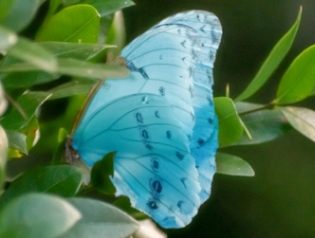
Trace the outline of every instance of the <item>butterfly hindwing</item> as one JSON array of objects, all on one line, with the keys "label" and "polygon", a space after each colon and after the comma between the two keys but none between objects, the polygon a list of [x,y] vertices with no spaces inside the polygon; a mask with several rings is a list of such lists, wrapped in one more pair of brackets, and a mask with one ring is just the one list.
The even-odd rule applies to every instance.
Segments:
[{"label": "butterfly hindwing", "polygon": [[215,55],[221,36],[221,29],[219,21],[213,14],[202,11],[190,11],[167,18],[130,43],[122,52],[122,56],[131,72],[128,76],[122,79],[108,79],[97,91],[86,110],[73,136],[73,147],[90,167],[107,153],[115,151],[116,155],[114,162],[114,174],[112,179],[117,191],[117,195],[128,195],[133,206],[148,214],[163,227],[170,228],[183,227],[189,223],[203,201],[209,196],[212,178],[215,171],[214,155],[217,147],[217,123],[214,111],[212,92],[213,77],[212,72]]}]

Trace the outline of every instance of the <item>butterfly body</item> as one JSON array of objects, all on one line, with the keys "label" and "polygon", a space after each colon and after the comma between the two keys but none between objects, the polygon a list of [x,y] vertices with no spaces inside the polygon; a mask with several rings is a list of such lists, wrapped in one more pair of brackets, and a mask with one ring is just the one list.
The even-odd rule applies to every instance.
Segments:
[{"label": "butterfly body", "polygon": [[81,159],[91,166],[109,152],[116,151],[116,156],[114,162],[114,174],[112,180],[116,188],[117,195],[127,195],[130,199],[133,206],[148,214],[163,227],[170,228],[182,227],[188,224],[196,213],[201,204],[209,197],[212,179],[215,172],[215,164],[214,157],[217,146],[217,121],[214,109],[212,91],[213,78],[212,74],[214,58],[221,36],[221,28],[218,19],[211,13],[200,11],[190,11],[167,18],[130,43],[121,53],[131,73],[127,77],[120,79],[109,79],[99,88],[89,104],[72,138],[72,145],[79,155]]}]

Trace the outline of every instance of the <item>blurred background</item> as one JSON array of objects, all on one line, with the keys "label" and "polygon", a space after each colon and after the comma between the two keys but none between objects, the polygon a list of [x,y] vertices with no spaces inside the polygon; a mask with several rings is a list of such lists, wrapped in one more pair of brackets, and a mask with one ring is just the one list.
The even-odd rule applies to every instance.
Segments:
[{"label": "blurred background", "polygon": [[[301,237],[306,238],[315,236],[315,144],[296,132],[292,132],[274,141],[256,146],[236,147],[224,149],[244,158],[252,165],[256,172],[256,176],[252,178],[233,177],[220,175],[215,175],[211,197],[201,208],[198,215],[188,227],[178,230],[169,230],[168,234],[170,238],[182,237],[257,238]],[[293,23],[297,15],[299,8],[302,4],[304,10],[300,29],[293,47],[286,59],[267,85],[250,101],[266,103],[272,100],[277,86],[282,74],[291,61],[304,49],[315,42],[315,1],[307,0],[237,0],[134,0],[138,5],[124,10],[125,16],[128,40],[129,41],[163,18],[180,11],[192,9],[201,9],[214,12],[220,19],[223,26],[223,40],[217,56],[215,67],[215,97],[224,95],[225,86],[229,82],[232,97],[237,96],[252,79],[260,65],[276,42],[289,28]],[[300,104],[314,109],[314,97]]]}]

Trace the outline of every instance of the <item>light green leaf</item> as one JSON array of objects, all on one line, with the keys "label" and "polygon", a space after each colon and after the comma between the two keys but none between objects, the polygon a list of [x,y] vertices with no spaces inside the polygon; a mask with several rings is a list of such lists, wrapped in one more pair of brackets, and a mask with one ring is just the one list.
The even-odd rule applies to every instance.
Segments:
[{"label": "light green leaf", "polygon": [[83,181],[83,176],[80,170],[73,166],[67,165],[56,165],[52,166],[39,167],[35,169],[26,172],[11,184],[11,185],[2,196],[0,201],[2,206],[16,197],[20,196],[26,193],[35,192],[40,192],[51,193],[56,194],[62,196],[74,196],[78,191]]},{"label": "light green leaf", "polygon": [[272,74],[278,67],[290,49],[295,39],[296,34],[299,28],[300,23],[302,15],[302,8],[301,6],[296,20],[292,26],[289,30],[277,43],[273,48],[264,62],[257,73],[254,78],[246,88],[236,99],[239,101],[246,99],[250,97],[255,93],[265,84]]},{"label": "light green leaf", "polygon": [[216,155],[217,173],[222,174],[236,176],[254,176],[255,174],[254,170],[252,168],[249,163],[237,156],[229,154],[223,153],[217,153]]},{"label": "light green leaf", "polygon": [[1,81],[0,83],[0,117],[4,114],[6,110],[8,105],[7,100],[5,96],[5,93],[2,86]]},{"label": "light green leaf", "polygon": [[235,106],[233,100],[227,97],[217,97],[214,99],[215,105],[215,107],[219,122],[219,142],[221,147],[231,145],[238,141],[241,137],[243,133],[244,127],[243,129],[243,124],[238,114]]},{"label": "light green leaf", "polygon": [[83,3],[90,4],[96,8],[98,10],[102,17],[111,14],[124,8],[129,7],[135,4],[132,0],[105,0],[107,1],[101,0],[83,0]]},{"label": "light green leaf", "polygon": [[8,143],[7,135],[6,134],[2,127],[0,125],[0,185],[2,186],[3,182],[4,184],[5,175],[5,171],[7,159]]},{"label": "light green leaf", "polygon": [[12,200],[0,213],[0,237],[21,238],[30,237],[28,238],[44,237],[49,238],[58,237],[68,230],[80,219],[81,215],[74,207],[64,200],[60,198],[43,194],[29,194]]},{"label": "light green leaf", "polygon": [[12,47],[8,50],[8,55],[28,63],[40,69],[44,70],[48,72],[54,72],[56,69],[57,65],[57,61],[54,55],[38,44],[22,38],[19,38],[18,42]]},{"label": "light green leaf", "polygon": [[77,95],[82,94],[88,94],[89,90],[90,91],[94,84],[94,82],[89,80],[90,81],[77,80],[76,81],[72,81],[68,83],[63,84],[56,87],[49,91],[52,95],[49,99],[49,100],[53,100],[63,98]]},{"label": "light green leaf", "polygon": [[[117,66],[93,63],[72,59],[71,58],[63,59],[62,58],[58,60],[58,66],[55,73],[63,74],[71,76],[81,77],[93,79],[101,79],[101,80],[109,78],[118,77],[122,77],[127,75],[128,71],[125,66]],[[28,72],[38,70],[36,66],[31,65],[27,63],[15,63],[17,64],[12,64],[5,67],[0,67],[0,73],[24,72]]]},{"label": "light green leaf", "polygon": [[25,127],[36,115],[37,112],[40,107],[51,95],[46,92],[26,92],[18,98],[16,103],[15,108],[13,108],[4,116],[2,121],[1,122],[5,127],[7,129],[21,129]]},{"label": "light green leaf", "polygon": [[281,111],[282,111],[284,115],[292,126],[294,128],[302,134],[311,140],[315,142],[315,111],[306,108],[296,107],[281,107]]},{"label": "light green leaf", "polygon": [[242,120],[246,126],[252,138],[248,138],[248,136],[243,134],[241,139],[234,144],[239,145],[258,144],[270,141],[275,139],[283,135],[291,129],[291,128],[286,119],[278,108],[271,109],[267,109],[255,110],[263,107],[263,105],[241,102],[235,104]]},{"label": "light green leaf", "polygon": [[[10,48],[16,44],[18,40],[18,39],[17,35],[13,32],[1,26],[0,27],[0,51],[4,51]],[[4,2],[6,1],[1,1]],[[0,4],[1,6],[1,2]]]},{"label": "light green leaf", "polygon": [[40,1],[38,0],[3,0],[1,1],[0,2],[0,25],[2,25],[11,29],[15,31],[20,31],[30,24],[30,23],[34,17],[40,5]]},{"label": "light green leaf", "polygon": [[108,55],[107,53],[108,59],[109,60],[110,60],[114,59],[119,56],[121,49],[124,47],[126,39],[126,33],[125,28],[124,19],[122,11],[117,11],[114,15],[114,17],[112,21],[112,23],[107,34],[106,42],[109,44],[115,45],[118,47],[109,50]]},{"label": "light green leaf", "polygon": [[104,50],[109,48],[113,48],[115,46],[109,45],[83,43],[61,42],[41,42],[42,46],[47,49],[51,52],[56,56],[60,58],[72,58],[80,60],[90,60],[90,59],[104,51]]},{"label": "light green leaf", "polygon": [[62,238],[84,238],[88,237],[101,238],[105,237],[116,238],[130,237],[138,228],[138,223],[131,217],[117,208],[109,204],[95,200],[83,198],[72,198],[68,200],[74,207],[80,211],[82,215],[82,219],[70,230]]},{"label": "light green leaf", "polygon": [[11,149],[16,150],[24,154],[28,154],[27,138],[26,135],[17,131],[9,130],[7,130],[6,133],[8,137],[9,143],[10,150]]},{"label": "light green leaf", "polygon": [[65,8],[49,19],[41,28],[37,35],[36,39],[39,41],[58,41],[69,42],[92,43],[96,43],[98,40],[100,28],[100,17],[96,9],[92,6],[85,4],[80,5],[76,5]]},{"label": "light green leaf", "polygon": [[314,94],[315,86],[315,45],[312,46],[303,51],[291,64],[283,76],[280,82],[277,92],[275,103],[280,104],[285,104],[294,103],[302,100]]}]

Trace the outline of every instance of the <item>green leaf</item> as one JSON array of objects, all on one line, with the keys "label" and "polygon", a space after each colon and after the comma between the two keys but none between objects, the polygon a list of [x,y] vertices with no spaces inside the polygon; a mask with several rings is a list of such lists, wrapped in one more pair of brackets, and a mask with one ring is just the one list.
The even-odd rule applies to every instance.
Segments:
[{"label": "green leaf", "polygon": [[8,55],[28,63],[31,65],[36,66],[36,68],[41,69],[48,72],[53,72],[56,70],[57,64],[57,60],[53,54],[42,47],[37,43],[34,43],[28,40],[21,38],[19,38],[17,43],[12,47],[8,50]]},{"label": "green leaf", "polygon": [[27,237],[58,237],[68,230],[80,219],[81,215],[74,207],[64,200],[60,198],[43,194],[29,194],[13,200],[0,212],[0,237],[24,238]]},{"label": "green leaf", "polygon": [[216,171],[218,174],[222,174],[236,176],[254,176],[255,174],[254,170],[252,168],[249,163],[237,156],[229,154],[223,153],[217,153],[216,156],[217,171]]},{"label": "green leaf", "polygon": [[5,132],[1,126],[0,127],[0,185],[2,186],[3,182],[4,184],[5,175],[5,171],[7,159],[8,141],[7,136]]},{"label": "green leaf", "polygon": [[18,97],[14,110],[13,108],[4,116],[2,121],[1,122],[5,127],[7,129],[20,129],[26,126],[36,115],[37,111],[40,107],[51,95],[46,92],[28,92]]},{"label": "green leaf", "polygon": [[300,23],[302,15],[302,8],[301,6],[296,20],[292,26],[289,30],[277,43],[273,48],[262,65],[257,73],[254,78],[246,88],[237,98],[238,102],[239,101],[246,99],[250,97],[255,93],[265,84],[272,74],[278,67],[290,49],[295,39],[296,34],[299,28]]},{"label": "green leaf", "polygon": [[[56,42],[43,42],[39,45],[48,50],[55,56],[58,57],[69,57],[81,60],[89,60],[94,57],[102,53],[111,46],[105,45],[94,44],[78,43]],[[13,72],[1,75],[0,78],[6,88],[28,88],[32,86],[49,82],[57,79],[60,75],[52,74],[47,72],[37,71],[32,71],[30,72]],[[2,69],[7,69],[11,67],[15,64],[19,62],[9,57],[6,57],[1,66]]]},{"label": "green leaf", "polygon": [[28,154],[27,138],[26,135],[17,131],[10,130],[6,130],[7,136],[9,141],[9,145],[10,149],[16,150],[21,153],[26,154]]},{"label": "green leaf", "polygon": [[219,123],[219,142],[221,147],[231,145],[238,141],[241,137],[243,133],[244,127],[243,129],[243,124],[238,114],[234,103],[233,100],[227,97],[217,97],[214,99],[216,111],[218,117]]},{"label": "green leaf", "polygon": [[51,52],[56,56],[60,58],[72,58],[80,60],[89,60],[100,53],[109,48],[113,48],[113,46],[109,45],[96,44],[84,43],[61,42],[60,42],[41,42],[42,46],[47,49]]},{"label": "green leaf", "polygon": [[[71,76],[81,77],[93,79],[101,79],[101,80],[114,77],[122,77],[127,75],[128,71],[125,66],[117,66],[93,63],[72,59],[62,59],[62,58],[58,60],[58,66],[55,73],[63,74]],[[27,72],[34,71],[38,70],[38,67],[31,65],[27,63],[19,63],[15,64],[12,64],[5,67],[0,67],[0,73],[23,72]]]},{"label": "green leaf", "polygon": [[286,119],[278,108],[273,109],[271,110],[267,109],[263,109],[255,112],[255,110],[263,107],[263,105],[241,102],[235,104],[242,120],[246,126],[252,138],[249,138],[244,134],[241,139],[234,144],[239,145],[258,144],[270,141],[275,139],[283,135],[291,129],[291,128]]},{"label": "green leaf", "polygon": [[127,75],[127,71],[126,67],[122,66],[116,66],[86,62],[73,59],[60,59],[59,62],[59,66],[58,73],[74,76],[95,79],[100,79],[102,80],[107,79],[113,77],[121,77]]},{"label": "green leaf", "polygon": [[115,153],[107,153],[102,159],[102,160],[97,161],[92,168],[91,173],[91,184],[99,191],[100,191],[105,194],[111,194],[111,195],[115,193],[115,188],[113,184],[112,183],[111,178],[113,175],[113,166],[114,161]]},{"label": "green leaf", "polygon": [[118,47],[109,50],[107,59],[110,60],[114,59],[120,55],[121,50],[125,44],[126,40],[126,32],[125,27],[123,14],[121,11],[117,11],[114,15],[114,17],[112,21],[112,23],[107,34],[106,43],[114,45]]},{"label": "green leaf", "polygon": [[58,78],[58,76],[57,75],[53,75],[49,73],[41,71],[33,71],[29,72],[14,72],[0,75],[0,78],[6,88],[29,88],[33,86],[50,82]]},{"label": "green leaf", "polygon": [[83,176],[80,170],[73,166],[67,165],[55,165],[51,166],[39,167],[33,170],[29,170],[13,182],[1,198],[1,206],[14,198],[22,195],[26,193],[35,192],[42,192],[55,194],[68,197],[73,196],[77,193],[83,181]]},{"label": "green leaf", "polygon": [[106,16],[122,9],[125,8],[129,7],[135,4],[132,0],[105,0],[107,1],[101,0],[83,0],[83,3],[89,4],[93,6],[98,10],[102,17]]},{"label": "green leaf", "polygon": [[84,238],[88,237],[101,238],[106,237],[115,238],[130,237],[138,228],[138,223],[131,217],[117,208],[106,203],[90,199],[80,198],[72,198],[68,201],[81,212],[82,216],[81,220],[71,229],[62,237],[65,238]]},{"label": "green leaf", "polygon": [[100,28],[100,17],[96,9],[91,6],[86,4],[82,5],[76,5],[65,8],[49,19],[41,28],[37,35],[37,40],[42,41],[58,41],[69,42],[92,43],[96,43],[98,40]]},{"label": "green leaf", "polygon": [[6,110],[8,105],[7,100],[5,96],[5,93],[2,86],[1,81],[0,83],[0,117],[4,114]]},{"label": "green leaf", "polygon": [[[9,30],[1,26],[0,27],[0,51],[4,51],[10,48],[16,44],[18,40],[18,38],[16,34]],[[1,2],[0,1],[0,6],[1,4]],[[4,1],[2,1],[2,2],[6,2]]]},{"label": "green leaf", "polygon": [[303,51],[291,64],[283,76],[280,82],[277,92],[275,103],[280,104],[285,104],[294,103],[302,100],[314,94],[315,86],[315,67],[314,69],[315,61],[315,45],[312,46]]},{"label": "green leaf", "polygon": [[296,107],[281,107],[281,110],[284,115],[292,126],[294,128],[302,134],[314,142],[315,142],[315,111],[306,108]]},{"label": "green leaf", "polygon": [[33,19],[40,5],[40,1],[38,0],[4,0],[0,1],[0,25],[2,25],[15,31],[20,31],[30,24],[30,23]]},{"label": "green leaf", "polygon": [[76,80],[68,83],[63,84],[56,87],[49,91],[52,95],[49,99],[50,100],[58,99],[68,97],[77,95],[82,94],[88,94],[89,90],[90,91],[94,84],[93,81],[86,81],[88,82],[81,80]]}]

